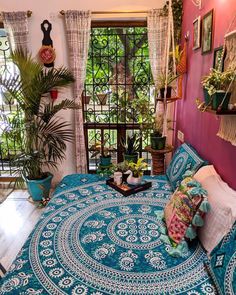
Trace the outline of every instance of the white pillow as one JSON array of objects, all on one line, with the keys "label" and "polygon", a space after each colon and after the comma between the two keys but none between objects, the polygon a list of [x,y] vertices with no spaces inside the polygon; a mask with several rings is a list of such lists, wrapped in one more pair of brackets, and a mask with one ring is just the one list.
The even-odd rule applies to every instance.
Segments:
[{"label": "white pillow", "polygon": [[207,190],[208,194],[208,200],[211,206],[211,210],[208,212],[204,218],[204,226],[199,229],[198,234],[199,239],[206,251],[210,254],[211,252],[217,245],[221,240],[230,230],[236,220],[236,191],[230,188],[227,183],[224,182],[215,170],[213,165],[209,165],[201,168],[198,171],[194,176],[195,179],[201,183],[203,188]]}]

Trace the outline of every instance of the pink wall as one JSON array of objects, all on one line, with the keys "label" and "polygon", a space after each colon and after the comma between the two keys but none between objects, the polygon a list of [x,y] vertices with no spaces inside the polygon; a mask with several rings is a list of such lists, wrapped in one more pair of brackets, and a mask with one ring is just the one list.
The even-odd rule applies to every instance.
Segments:
[{"label": "pink wall", "polygon": [[[202,16],[210,10],[214,8],[213,49],[223,45],[224,36],[236,12],[236,0],[202,0],[203,6],[201,10],[194,6],[191,0],[184,0],[184,11],[182,31],[183,35],[188,31],[190,32],[190,39],[188,43],[188,72],[185,78],[185,82],[186,86],[184,95],[181,101],[176,104],[176,131],[181,130],[185,136],[185,141],[193,145],[202,157],[206,159],[213,164],[218,172],[222,177],[232,188],[236,189],[236,147],[216,136],[220,121],[218,117],[209,113],[202,113],[196,109],[195,98],[203,98],[202,87],[200,83],[201,77],[208,72],[213,63],[213,50],[210,54],[201,55],[201,49],[192,51],[192,21],[200,15]],[[176,146],[181,143],[176,139]],[[236,23],[234,27],[236,28]]]}]

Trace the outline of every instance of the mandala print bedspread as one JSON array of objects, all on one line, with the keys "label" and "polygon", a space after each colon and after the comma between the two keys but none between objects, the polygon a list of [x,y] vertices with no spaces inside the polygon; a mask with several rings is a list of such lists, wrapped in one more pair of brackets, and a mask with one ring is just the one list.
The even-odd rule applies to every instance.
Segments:
[{"label": "mandala print bedspread", "polygon": [[133,294],[186,294],[190,295],[199,294],[215,294],[214,290],[204,269],[203,262],[205,255],[203,250],[197,243],[192,245],[184,258],[178,259],[170,257],[166,252],[166,246],[160,242],[158,228],[163,226],[162,222],[158,221],[154,212],[164,207],[171,193],[170,185],[164,176],[151,178],[153,184],[152,189],[126,197],[105,185],[105,181],[97,176],[85,175],[72,175],[64,178],[54,195],[41,219],[13,264],[8,274],[1,282],[0,294],[70,294],[74,295]]}]

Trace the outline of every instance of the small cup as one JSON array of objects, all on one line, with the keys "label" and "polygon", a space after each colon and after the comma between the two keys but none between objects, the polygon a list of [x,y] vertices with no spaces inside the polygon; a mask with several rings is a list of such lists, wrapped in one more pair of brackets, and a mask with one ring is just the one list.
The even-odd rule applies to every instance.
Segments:
[{"label": "small cup", "polygon": [[228,104],[228,110],[233,110],[234,106],[233,104]]},{"label": "small cup", "polygon": [[114,181],[116,185],[120,185],[122,182],[122,173],[120,172],[114,172]]}]

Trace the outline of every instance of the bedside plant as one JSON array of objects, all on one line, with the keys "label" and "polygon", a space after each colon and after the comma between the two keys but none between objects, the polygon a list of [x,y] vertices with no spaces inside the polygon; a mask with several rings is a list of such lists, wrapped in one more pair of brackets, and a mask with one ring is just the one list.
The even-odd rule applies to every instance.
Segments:
[{"label": "bedside plant", "polygon": [[55,88],[59,89],[69,86],[74,80],[73,76],[70,71],[63,67],[56,69],[44,69],[43,65],[33,60],[31,56],[17,49],[12,55],[12,60],[19,70],[19,74],[4,76],[0,76],[0,84],[3,89],[7,91],[18,104],[19,108],[24,113],[23,124],[14,123],[12,127],[17,133],[19,137],[18,139],[21,143],[21,149],[15,157],[13,161],[13,167],[16,167],[15,173],[18,178],[16,184],[24,180],[26,182],[29,192],[33,199],[38,201],[43,198],[47,198],[50,190],[52,175],[47,169],[53,168],[56,169],[59,161],[60,162],[65,158],[66,142],[71,142],[74,136],[71,126],[57,114],[61,110],[78,108],[74,101],[66,99],[57,104],[53,102],[47,102],[47,97],[51,89]]},{"label": "bedside plant", "polygon": [[129,175],[127,179],[127,183],[132,184],[130,185],[135,185],[140,184],[142,180],[143,172],[147,167],[147,163],[145,162],[144,158],[139,158],[137,162],[138,163],[130,162],[129,164],[129,168],[130,170],[126,172],[130,174]]}]

